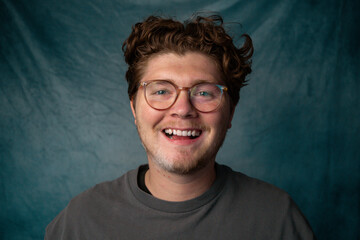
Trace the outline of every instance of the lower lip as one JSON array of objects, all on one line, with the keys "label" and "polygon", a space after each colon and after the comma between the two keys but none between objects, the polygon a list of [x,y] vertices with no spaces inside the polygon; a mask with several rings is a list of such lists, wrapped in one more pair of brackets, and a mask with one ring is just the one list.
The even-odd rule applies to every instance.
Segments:
[{"label": "lower lip", "polygon": [[182,137],[174,136],[174,138],[171,138],[167,137],[165,133],[162,133],[165,138],[170,142],[177,145],[190,145],[200,140],[203,134],[201,134],[196,138],[192,139],[187,137]]}]

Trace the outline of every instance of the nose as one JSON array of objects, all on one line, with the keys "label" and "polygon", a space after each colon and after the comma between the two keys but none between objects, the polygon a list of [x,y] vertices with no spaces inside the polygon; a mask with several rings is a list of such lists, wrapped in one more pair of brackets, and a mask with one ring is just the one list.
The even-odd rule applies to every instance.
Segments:
[{"label": "nose", "polygon": [[181,90],[175,102],[170,109],[172,117],[173,116],[183,118],[191,118],[196,117],[198,113],[191,103],[190,100],[190,98],[187,90],[183,89],[185,90]]}]

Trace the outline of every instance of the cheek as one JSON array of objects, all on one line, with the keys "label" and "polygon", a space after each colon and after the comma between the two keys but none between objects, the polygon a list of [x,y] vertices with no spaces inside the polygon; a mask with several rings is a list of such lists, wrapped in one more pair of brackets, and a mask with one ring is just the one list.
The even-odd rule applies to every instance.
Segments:
[{"label": "cheek", "polygon": [[230,113],[226,107],[226,110],[224,109],[213,116],[211,117],[213,118],[209,119],[209,123],[220,132],[225,131],[227,130],[230,123]]},{"label": "cheek", "polygon": [[210,128],[211,132],[212,132],[215,134],[217,134],[223,131],[225,122],[228,119],[223,111],[219,111],[221,112],[211,113],[206,115],[202,117],[201,122]]},{"label": "cheek", "polygon": [[137,99],[136,112],[136,116],[137,124],[140,124],[144,126],[149,126],[156,125],[162,118],[162,112],[156,110],[149,107],[145,100],[139,99]]}]

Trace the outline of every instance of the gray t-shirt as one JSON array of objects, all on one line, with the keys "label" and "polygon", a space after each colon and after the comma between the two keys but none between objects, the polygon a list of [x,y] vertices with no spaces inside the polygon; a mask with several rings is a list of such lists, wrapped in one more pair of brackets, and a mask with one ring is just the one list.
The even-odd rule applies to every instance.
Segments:
[{"label": "gray t-shirt", "polygon": [[315,239],[312,230],[303,215],[287,193],[269,184],[234,171],[226,166],[216,164],[216,170],[217,178],[209,190],[197,198],[182,202],[171,202],[158,199],[140,189],[137,182],[138,169],[130,171],[116,180],[99,184],[75,197],[68,205],[47,227],[45,239],[64,239],[68,240],[75,239],[158,239],[252,239]]}]

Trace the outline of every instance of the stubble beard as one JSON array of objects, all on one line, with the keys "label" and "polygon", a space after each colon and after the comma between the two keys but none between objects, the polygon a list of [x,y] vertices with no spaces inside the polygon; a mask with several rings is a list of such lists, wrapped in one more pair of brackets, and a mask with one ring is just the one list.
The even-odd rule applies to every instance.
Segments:
[{"label": "stubble beard", "polygon": [[149,159],[155,164],[163,170],[167,171],[167,172],[179,175],[190,175],[206,167],[210,163],[214,161],[218,151],[221,147],[225,139],[227,128],[224,127],[215,138],[212,144],[207,143],[207,147],[197,150],[196,156],[189,150],[181,149],[181,147],[175,150],[177,151],[177,157],[170,156],[164,152],[162,147],[158,145],[151,144],[147,145],[147,136],[141,133],[141,124],[137,124],[137,128],[139,135],[140,139]]}]

